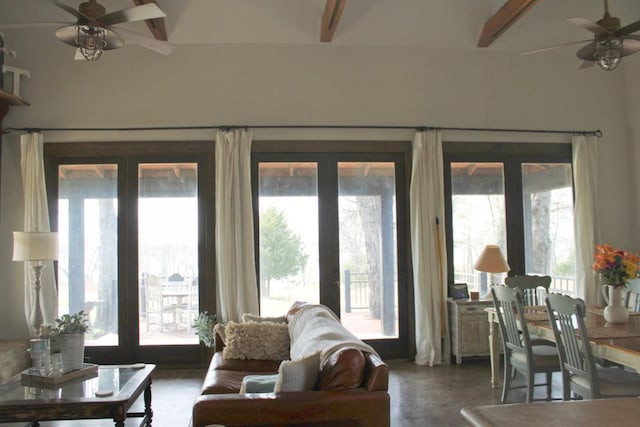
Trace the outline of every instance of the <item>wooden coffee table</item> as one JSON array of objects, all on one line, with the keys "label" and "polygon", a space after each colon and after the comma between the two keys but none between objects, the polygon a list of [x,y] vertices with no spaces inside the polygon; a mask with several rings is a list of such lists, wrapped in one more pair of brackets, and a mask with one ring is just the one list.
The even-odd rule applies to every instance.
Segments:
[{"label": "wooden coffee table", "polygon": [[[142,417],[140,426],[151,425],[152,418],[151,399],[151,375],[156,365],[147,364],[140,368],[130,365],[100,365],[97,375],[70,380],[57,385],[47,385],[35,383],[23,384],[20,374],[0,386],[0,423],[11,422],[29,422],[34,426],[38,426],[40,421],[88,419],[99,419],[110,418],[114,420],[116,426],[124,426],[126,417]],[[127,412],[142,393],[144,393],[144,412]]]}]

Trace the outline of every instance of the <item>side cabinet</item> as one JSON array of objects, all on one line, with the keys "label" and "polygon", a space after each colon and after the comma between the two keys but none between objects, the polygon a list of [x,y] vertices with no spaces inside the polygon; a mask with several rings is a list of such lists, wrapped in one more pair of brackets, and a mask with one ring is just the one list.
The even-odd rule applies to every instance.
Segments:
[{"label": "side cabinet", "polygon": [[449,323],[452,353],[456,356],[456,363],[461,365],[463,357],[474,356],[487,356],[490,354],[489,343],[489,329],[488,316],[484,309],[493,306],[493,301],[489,299],[471,300],[456,300],[448,299]]}]

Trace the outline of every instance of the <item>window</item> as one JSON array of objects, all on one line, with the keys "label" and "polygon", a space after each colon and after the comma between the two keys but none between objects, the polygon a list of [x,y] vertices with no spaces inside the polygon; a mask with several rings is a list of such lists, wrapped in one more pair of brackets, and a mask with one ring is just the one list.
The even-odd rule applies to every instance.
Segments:
[{"label": "window", "polygon": [[[449,282],[464,283],[486,295],[491,279],[487,274],[474,270],[473,266],[486,245],[493,244],[500,246],[511,268],[509,275],[534,274],[552,276],[551,291],[575,295],[575,246],[573,230],[573,194],[571,156],[571,146],[567,144],[513,144],[445,143],[445,179],[447,223]],[[504,274],[495,274],[492,281],[501,284]]]},{"label": "window", "polygon": [[59,242],[58,281],[59,313],[74,313],[82,310],[90,315],[91,327],[86,336],[86,346],[117,345],[119,341],[119,334],[117,304],[118,296],[118,271],[117,246],[118,226],[117,222],[118,208],[117,190],[118,166],[112,163],[81,163],[70,165],[60,165],[58,171],[58,222]]},{"label": "window", "polygon": [[406,227],[405,166],[409,145],[394,143],[395,147],[386,146],[387,152],[378,152],[380,144],[366,143],[354,150],[358,144],[344,145],[357,152],[335,152],[334,148],[311,143],[289,144],[283,152],[267,152],[269,143],[256,143],[253,148],[254,198],[257,226],[256,245],[260,285],[260,309],[262,315],[282,315],[295,300],[325,304],[338,315],[345,327],[361,339],[365,339],[385,357],[407,357],[407,309],[408,305],[407,288]]},{"label": "window", "polygon": [[89,314],[90,330],[87,336],[87,355],[97,363],[126,363],[142,359],[162,363],[184,363],[200,361],[201,353],[197,338],[190,328],[199,311],[214,311],[212,233],[204,233],[212,228],[212,193],[205,190],[213,188],[210,166],[213,162],[213,146],[209,143],[163,143],[80,143],[46,144],[45,150],[49,195],[53,200],[53,224],[59,231],[61,252],[58,263],[59,305],[61,313],[83,310]]}]

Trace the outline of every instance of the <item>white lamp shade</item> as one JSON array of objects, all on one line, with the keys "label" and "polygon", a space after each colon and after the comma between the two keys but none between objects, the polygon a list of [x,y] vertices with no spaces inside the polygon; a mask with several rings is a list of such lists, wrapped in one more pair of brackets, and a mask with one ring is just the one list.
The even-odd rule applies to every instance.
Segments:
[{"label": "white lamp shade", "polygon": [[478,259],[474,266],[475,269],[483,272],[492,273],[499,273],[508,272],[510,268],[500,249],[497,245],[487,245]]},{"label": "white lamp shade", "polygon": [[14,239],[13,256],[13,261],[35,261],[56,260],[58,257],[58,232],[13,232]]}]

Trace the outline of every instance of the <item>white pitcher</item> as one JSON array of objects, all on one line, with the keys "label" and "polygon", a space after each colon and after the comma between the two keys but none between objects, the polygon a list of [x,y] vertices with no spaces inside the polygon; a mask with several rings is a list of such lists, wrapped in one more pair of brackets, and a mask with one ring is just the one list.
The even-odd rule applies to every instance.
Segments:
[{"label": "white pitcher", "polygon": [[628,312],[622,301],[624,290],[625,290],[623,286],[602,285],[602,294],[607,304],[603,312],[605,320],[610,323],[624,323],[628,321]]}]

